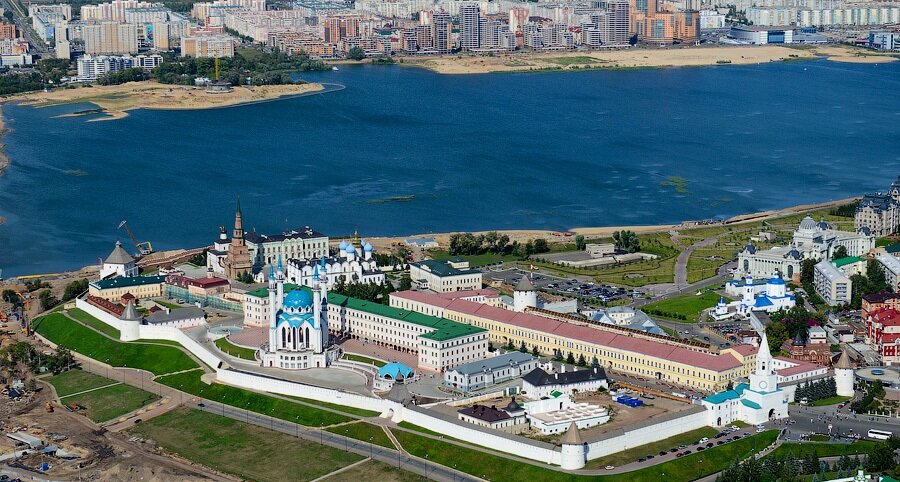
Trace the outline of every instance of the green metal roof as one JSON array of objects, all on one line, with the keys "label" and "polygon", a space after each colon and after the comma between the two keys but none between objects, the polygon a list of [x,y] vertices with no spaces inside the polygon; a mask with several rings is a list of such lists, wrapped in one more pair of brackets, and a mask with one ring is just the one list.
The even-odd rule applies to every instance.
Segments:
[{"label": "green metal roof", "polygon": [[377,315],[400,320],[428,328],[434,330],[419,336],[423,338],[439,341],[444,341],[486,331],[485,330],[471,325],[455,322],[450,320],[392,307],[378,303],[349,297],[335,293],[328,293],[328,303]]},{"label": "green metal roof", "polygon": [[424,260],[412,264],[423,268],[427,268],[427,270],[436,275],[441,277],[448,276],[453,276],[477,273],[479,270],[471,269],[458,269],[451,266],[446,262],[433,260]]},{"label": "green metal roof", "polygon": [[741,399],[741,403],[746,406],[755,409],[761,409],[761,406],[755,402],[745,399]]},{"label": "green metal roof", "polygon": [[729,390],[717,393],[704,398],[705,401],[716,404],[724,403],[729,400],[740,398],[741,395],[749,386],[743,383],[736,386],[733,390]]},{"label": "green metal roof", "polygon": [[847,265],[863,261],[863,259],[855,256],[850,256],[838,259],[832,261],[835,267],[840,268]]},{"label": "green metal roof", "polygon": [[139,286],[151,284],[158,284],[165,281],[165,276],[156,275],[158,276],[117,277],[103,280],[93,281],[91,285],[99,289],[123,288],[126,287]]},{"label": "green metal roof", "polygon": [[[267,298],[269,293],[267,288],[260,288],[252,291],[246,292],[247,295],[263,298]],[[299,285],[286,283],[284,286],[284,293],[288,293],[299,288]],[[311,292],[310,288],[302,287],[305,289]]]}]

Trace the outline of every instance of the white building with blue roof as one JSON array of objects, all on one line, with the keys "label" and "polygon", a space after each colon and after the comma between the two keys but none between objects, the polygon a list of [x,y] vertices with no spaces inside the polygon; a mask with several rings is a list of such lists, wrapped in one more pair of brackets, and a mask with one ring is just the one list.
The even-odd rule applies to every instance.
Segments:
[{"label": "white building with blue roof", "polygon": [[331,343],[328,329],[327,312],[327,283],[319,280],[319,269],[316,265],[312,289],[304,288],[295,289],[284,296],[285,275],[281,257],[279,257],[277,268],[270,267],[268,292],[269,300],[269,342],[261,347],[258,353],[262,366],[286,369],[304,369],[318,367],[326,367],[340,358],[340,348]]},{"label": "white building with blue roof", "polygon": [[710,314],[712,318],[719,321],[736,316],[748,316],[753,311],[762,311],[768,313],[776,312],[785,309],[790,309],[796,305],[796,297],[787,291],[786,282],[776,273],[763,284],[756,281],[749,275],[742,279],[729,282],[726,287],[726,293],[740,297],[738,300],[728,303],[723,296]]},{"label": "white building with blue roof", "polygon": [[709,425],[716,427],[727,425],[739,420],[749,424],[760,424],[770,420],[786,418],[788,414],[789,393],[778,387],[778,377],[765,333],[763,332],[754,370],[749,377],[749,383],[742,383],[731,389],[711,395],[701,400],[702,405],[707,409]]}]

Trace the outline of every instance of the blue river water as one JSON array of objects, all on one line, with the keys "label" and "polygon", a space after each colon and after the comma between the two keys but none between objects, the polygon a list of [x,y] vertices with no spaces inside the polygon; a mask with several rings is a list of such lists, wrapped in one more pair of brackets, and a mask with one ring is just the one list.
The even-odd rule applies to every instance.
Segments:
[{"label": "blue river water", "polygon": [[845,197],[886,187],[900,172],[900,64],[845,64],[818,60],[760,65],[574,73],[496,74],[453,76],[400,66],[356,66],[328,72],[302,74],[306,80],[342,84],[346,89],[317,95],[225,109],[190,111],[133,111],[125,119],[88,123],[89,117],[56,117],[87,108],[84,104],[38,109],[10,104],[2,109],[10,131],[2,139],[12,163],[0,179],[0,267],[5,275],[54,272],[93,263],[109,252],[115,239],[128,240],[116,225],[125,218],[138,237],[162,249],[210,244],[220,225],[231,225],[236,199],[240,196],[246,228],[268,233],[306,224],[335,237],[357,230],[364,236],[490,229],[564,229],[581,226],[656,224],[719,217]]}]

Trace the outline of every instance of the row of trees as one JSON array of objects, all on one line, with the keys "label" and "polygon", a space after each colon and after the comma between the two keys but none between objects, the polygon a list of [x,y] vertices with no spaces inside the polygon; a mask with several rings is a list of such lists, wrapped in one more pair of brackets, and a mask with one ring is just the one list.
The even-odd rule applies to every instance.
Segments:
[{"label": "row of trees", "polygon": [[[352,281],[348,283],[342,278],[332,287],[331,291],[342,295],[378,303],[385,304],[389,304],[389,294],[395,291],[393,286],[390,282],[386,282],[382,285],[373,282],[367,283]],[[401,287],[404,284],[401,278]]]},{"label": "row of trees", "polygon": [[[253,85],[274,85],[295,83],[290,73],[296,71],[305,71],[326,70],[327,66],[322,61],[310,59],[303,51],[291,55],[279,50],[267,51],[249,50],[237,50],[233,58],[219,58],[219,79],[235,85],[245,84],[248,77]],[[153,70],[153,77],[162,83],[192,85],[197,77],[216,79],[215,58],[200,58],[167,56],[164,62]]]},{"label": "row of trees", "polygon": [[797,305],[787,310],[782,310],[771,314],[772,323],[766,324],[766,332],[771,352],[776,353],[780,351],[783,344],[786,340],[795,338],[799,332],[805,340],[810,325],[821,325],[824,320],[824,315],[817,312],[810,312],[806,310],[802,303],[798,302]]},{"label": "row of trees", "polygon": [[862,296],[885,291],[893,291],[888,282],[882,266],[876,259],[871,259],[867,261],[866,270],[866,275],[855,275],[851,276],[852,287],[850,307],[858,310],[861,306]]},{"label": "row of trees", "polygon": [[151,75],[142,68],[127,68],[118,71],[110,72],[99,77],[97,81],[98,85],[117,85],[129,82],[136,82],[149,80]]},{"label": "row of trees", "polygon": [[799,400],[804,398],[811,402],[837,396],[836,387],[836,383],[833,377],[802,383],[797,387],[795,394],[795,398]]},{"label": "row of trees", "polygon": [[4,379],[15,378],[25,378],[28,372],[37,372],[44,370],[55,372],[79,366],[70,350],[60,346],[50,355],[43,354],[27,342],[17,342],[0,349],[0,374]]},{"label": "row of trees", "polygon": [[475,235],[471,233],[457,233],[450,236],[449,247],[449,255],[463,255],[496,254],[517,256],[521,258],[525,258],[533,254],[545,253],[550,251],[549,244],[546,239],[540,238],[521,243],[517,241],[510,242],[509,236],[492,231],[487,233]]},{"label": "row of trees", "polygon": [[[32,291],[41,290],[38,294],[38,299],[42,309],[47,310],[57,305],[61,302],[70,301],[89,288],[89,279],[82,279],[70,282],[66,286],[61,300],[57,299],[51,292],[49,283],[36,279],[25,282],[26,291]],[[3,301],[11,304],[15,306],[22,304],[24,300],[14,291],[10,289],[5,289],[0,296]]]},{"label": "row of trees", "polygon": [[771,455],[759,460],[751,458],[744,462],[735,461],[731,466],[720,473],[716,480],[718,482],[798,482],[802,480],[810,480],[817,482],[830,480],[826,472],[838,471],[838,478],[855,475],[856,468],[862,467],[871,472],[879,472],[896,469],[893,452],[900,444],[897,439],[892,438],[884,443],[879,443],[873,451],[869,453],[867,461],[863,464],[858,455],[851,457],[845,454],[833,464],[820,460],[815,451],[799,458],[790,452],[784,456]]}]

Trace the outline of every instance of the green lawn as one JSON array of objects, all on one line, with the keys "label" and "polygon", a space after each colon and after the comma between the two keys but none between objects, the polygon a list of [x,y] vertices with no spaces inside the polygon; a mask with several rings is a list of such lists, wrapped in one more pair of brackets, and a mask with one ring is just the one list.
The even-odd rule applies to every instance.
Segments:
[{"label": "green lawn", "polygon": [[285,395],[288,398],[294,399],[322,407],[328,408],[361,417],[374,417],[380,415],[380,413],[373,411],[335,404],[327,402],[300,397],[289,396]]},{"label": "green lawn", "polygon": [[35,331],[55,343],[92,358],[110,365],[120,367],[124,366],[145,369],[157,375],[195,368],[199,367],[189,356],[179,349],[172,347],[151,345],[136,343],[124,343],[111,340],[69,319],[64,314],[54,313],[37,319],[34,324]]},{"label": "green lawn", "polygon": [[138,409],[160,398],[156,395],[128,385],[120,384],[79,394],[61,398],[61,402],[66,404],[73,403],[84,407],[88,410],[83,412],[88,418],[97,423],[109,421]]},{"label": "green lawn", "polygon": [[798,459],[803,457],[809,453],[816,453],[819,457],[861,454],[869,453],[877,447],[881,442],[865,440],[861,440],[850,444],[832,443],[784,443],[774,450],[770,456],[784,456],[788,453],[793,453]]},{"label": "green lawn", "polygon": [[395,466],[372,460],[325,478],[323,482],[357,482],[364,480],[375,482],[425,482],[431,479],[429,479],[417,474],[399,469]]},{"label": "green lawn", "polygon": [[173,303],[167,302],[165,301],[153,300],[154,302],[163,307],[171,309],[178,309],[183,308],[183,306]]},{"label": "green lawn", "polygon": [[81,309],[76,308],[66,311],[70,316],[76,320],[101,332],[117,340],[120,338],[120,334],[119,330],[99,320]]},{"label": "green lawn", "polygon": [[345,353],[343,356],[343,359],[375,365],[377,367],[381,367],[387,364],[385,361],[377,360],[366,356],[349,353]]},{"label": "green lawn", "polygon": [[663,450],[668,450],[682,445],[688,445],[699,440],[704,437],[711,438],[719,432],[715,429],[710,427],[704,427],[699,429],[680,434],[669,438],[623,451],[604,457],[588,461],[586,468],[591,469],[595,469],[602,468],[608,465],[617,466],[621,466],[638,460],[638,459],[647,455],[656,455]]},{"label": "green lawn", "polygon": [[355,439],[376,444],[380,446],[392,449],[397,449],[382,428],[378,426],[365,422],[357,422],[326,428],[327,431]]},{"label": "green lawn", "polygon": [[573,64],[578,65],[590,64],[599,62],[598,60],[590,56],[582,55],[577,56],[567,57],[555,57],[539,59],[545,62],[566,66],[573,65]]},{"label": "green lawn", "polygon": [[[699,296],[692,294],[687,294],[648,304],[641,308],[642,310],[653,316],[687,322],[697,322],[699,318],[700,313],[705,309],[716,306],[721,296],[713,291],[707,291]],[[681,319],[682,315],[685,319]]]},{"label": "green lawn", "polygon": [[229,355],[248,360],[255,360],[255,350],[237,346],[228,341],[226,336],[218,339],[214,343],[218,348]]},{"label": "green lawn", "polygon": [[164,449],[199,464],[249,480],[281,481],[312,480],[363,459],[361,456],[328,447],[256,426],[201,411],[180,408],[174,411],[147,421],[129,430],[132,434],[151,439]]},{"label": "green lawn", "polygon": [[[520,259],[518,256],[486,253],[485,254],[475,255],[470,255],[458,256],[461,258],[469,262],[471,268],[475,268],[503,262],[512,262]],[[429,257],[435,260],[442,261],[447,260],[456,256],[451,256],[447,251],[441,250],[428,250]]]},{"label": "green lawn", "polygon": [[852,397],[836,396],[832,397],[809,402],[808,406],[821,406],[834,405],[848,401]]},{"label": "green lawn", "polygon": [[87,390],[110,385],[119,382],[81,370],[73,369],[51,377],[44,378],[44,381],[51,383],[54,387],[59,397],[62,397]]},{"label": "green lawn", "polygon": [[671,461],[624,474],[586,477],[559,472],[542,467],[488,454],[476,449],[466,448],[403,431],[394,431],[395,436],[406,451],[414,455],[431,460],[487,480],[560,481],[590,480],[600,482],[650,482],[691,480],[723,470],[736,459],[742,459],[771,444],[776,439],[778,431],[772,430]]},{"label": "green lawn", "polygon": [[203,373],[199,370],[156,378],[158,382],[194,395],[243,409],[308,426],[329,425],[351,421],[353,418],[266,395],[218,383],[208,385],[202,382],[200,378]]}]

